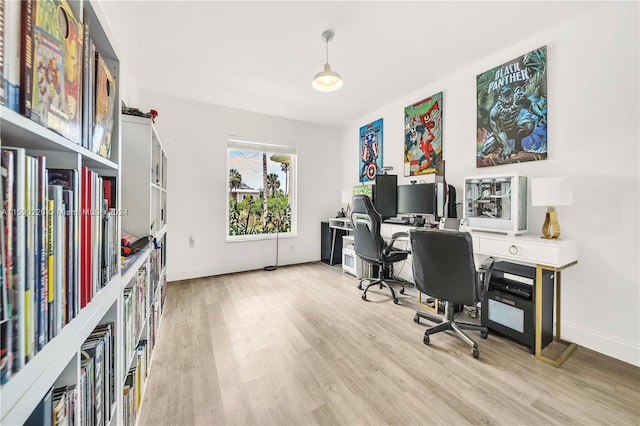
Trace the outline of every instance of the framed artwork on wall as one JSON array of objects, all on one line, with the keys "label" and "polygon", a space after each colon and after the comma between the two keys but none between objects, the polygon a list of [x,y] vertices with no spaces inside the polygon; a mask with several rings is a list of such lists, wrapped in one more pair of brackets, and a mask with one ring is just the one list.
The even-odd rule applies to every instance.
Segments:
[{"label": "framed artwork on wall", "polygon": [[361,127],[359,131],[359,182],[366,182],[373,181],[382,170],[383,163],[382,162],[383,126],[383,118],[380,119]]},{"label": "framed artwork on wall", "polygon": [[477,168],[504,164],[542,160],[547,159],[547,54],[546,45],[485,72],[477,76],[477,119],[476,162]]},{"label": "framed artwork on wall", "polygon": [[404,176],[412,176],[435,173],[437,164],[442,160],[442,107],[443,94],[441,92],[406,107],[404,111]]}]

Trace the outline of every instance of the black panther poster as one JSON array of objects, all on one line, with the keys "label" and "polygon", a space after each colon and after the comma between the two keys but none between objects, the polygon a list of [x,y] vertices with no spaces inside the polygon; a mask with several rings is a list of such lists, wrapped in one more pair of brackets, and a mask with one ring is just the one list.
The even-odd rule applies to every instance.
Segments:
[{"label": "black panther poster", "polygon": [[477,76],[477,126],[476,155],[477,167],[484,167],[512,163],[541,160],[547,159],[547,89],[546,78],[547,50],[544,46],[522,56],[491,69]]}]

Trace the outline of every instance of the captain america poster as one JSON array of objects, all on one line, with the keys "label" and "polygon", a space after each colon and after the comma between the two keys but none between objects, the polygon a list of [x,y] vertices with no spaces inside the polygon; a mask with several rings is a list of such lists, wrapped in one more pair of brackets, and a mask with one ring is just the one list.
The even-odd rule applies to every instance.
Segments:
[{"label": "captain america poster", "polygon": [[359,131],[359,149],[359,182],[365,182],[373,181],[377,175],[382,171],[382,153],[383,131],[383,118],[380,119],[361,127]]},{"label": "captain america poster", "polygon": [[547,159],[547,50],[544,46],[487,71],[477,76],[477,124],[476,147],[476,164],[478,168],[503,164],[542,160]]}]

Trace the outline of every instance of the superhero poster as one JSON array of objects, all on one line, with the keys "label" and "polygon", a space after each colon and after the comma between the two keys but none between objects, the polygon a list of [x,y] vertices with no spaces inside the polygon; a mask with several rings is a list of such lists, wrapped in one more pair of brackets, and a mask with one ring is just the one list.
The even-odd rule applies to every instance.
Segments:
[{"label": "superhero poster", "polygon": [[412,176],[435,173],[437,164],[442,160],[442,105],[443,94],[441,92],[406,107],[404,111],[404,176]]},{"label": "superhero poster", "polygon": [[373,181],[377,175],[382,171],[382,153],[383,131],[383,119],[381,118],[360,128],[359,133],[359,149],[359,182],[365,182]]},{"label": "superhero poster", "polygon": [[503,164],[542,160],[547,159],[547,85],[546,81],[547,67],[547,50],[544,46],[487,71],[477,76],[477,117],[476,162],[478,168]]}]

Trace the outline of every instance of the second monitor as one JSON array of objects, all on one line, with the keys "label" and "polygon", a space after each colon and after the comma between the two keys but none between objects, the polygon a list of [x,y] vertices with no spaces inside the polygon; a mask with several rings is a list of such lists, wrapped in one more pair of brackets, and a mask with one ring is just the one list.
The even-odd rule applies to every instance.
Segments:
[{"label": "second monitor", "polygon": [[398,214],[403,214],[415,216],[435,215],[434,197],[435,184],[431,183],[426,184],[421,184],[399,185],[397,188],[397,210]]}]

